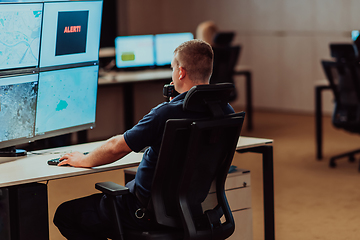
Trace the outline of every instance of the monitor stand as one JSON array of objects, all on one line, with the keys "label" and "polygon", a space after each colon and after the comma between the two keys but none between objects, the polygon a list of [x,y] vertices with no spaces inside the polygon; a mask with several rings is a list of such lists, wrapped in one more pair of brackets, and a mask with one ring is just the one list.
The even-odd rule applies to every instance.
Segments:
[{"label": "monitor stand", "polygon": [[13,147],[9,147],[0,149],[0,157],[16,157],[23,156],[27,155],[27,154],[26,150],[20,149],[16,149],[15,146],[11,146]]}]

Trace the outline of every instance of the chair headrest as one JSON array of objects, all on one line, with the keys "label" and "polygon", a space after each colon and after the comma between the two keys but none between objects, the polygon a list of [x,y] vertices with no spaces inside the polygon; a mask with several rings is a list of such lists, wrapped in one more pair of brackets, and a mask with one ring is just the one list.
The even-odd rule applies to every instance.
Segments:
[{"label": "chair headrest", "polygon": [[213,116],[220,116],[225,115],[220,107],[226,105],[229,101],[231,94],[235,87],[232,83],[220,83],[218,84],[214,84],[198,85],[191,88],[186,95],[184,101],[183,105],[183,109],[187,111],[202,112],[212,112]]},{"label": "chair headrest", "polygon": [[338,61],[346,62],[355,60],[358,56],[358,52],[356,46],[355,48],[354,44],[341,43],[339,44],[330,44],[330,48],[331,56],[335,58]]},{"label": "chair headrest", "polygon": [[235,33],[233,32],[218,32],[214,37],[213,41],[215,45],[220,46],[229,46],[231,43],[235,35]]}]

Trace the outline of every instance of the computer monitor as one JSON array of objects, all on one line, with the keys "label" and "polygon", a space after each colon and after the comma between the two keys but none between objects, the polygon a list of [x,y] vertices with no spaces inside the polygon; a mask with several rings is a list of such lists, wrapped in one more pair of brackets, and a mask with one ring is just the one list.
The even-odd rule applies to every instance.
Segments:
[{"label": "computer monitor", "polygon": [[358,30],[353,30],[351,33],[351,37],[356,48],[357,59],[358,57],[359,59],[360,45],[360,31]]},{"label": "computer monitor", "polygon": [[40,59],[40,68],[63,65],[95,61],[98,61],[99,48],[100,44],[100,30],[102,10],[102,1],[71,1],[67,2],[44,2],[43,27],[43,33],[41,38]]},{"label": "computer monitor", "polygon": [[102,7],[102,0],[73,1],[38,1],[34,0],[30,3],[0,3],[0,156],[17,156],[25,152],[14,152],[15,146],[41,139],[92,128],[95,126],[97,87],[99,66],[98,61]]},{"label": "computer monitor", "polygon": [[1,4],[0,13],[0,71],[5,70],[22,68],[33,67],[38,67],[40,42],[41,26],[43,3],[24,3],[22,4]]},{"label": "computer monitor", "polygon": [[155,56],[156,61],[155,62],[157,66],[163,66],[170,65],[172,60],[174,51],[177,46],[186,41],[190,40],[194,38],[192,33],[188,32],[184,32],[186,33],[179,33],[159,34],[155,35]]},{"label": "computer monitor", "polygon": [[23,75],[0,78],[0,147],[15,145],[21,143],[23,143],[34,136],[35,119],[36,109],[36,103],[38,88],[38,74],[29,74],[27,75]]},{"label": "computer monitor", "polygon": [[359,38],[360,32],[359,30],[355,30],[351,31],[351,37],[353,42],[354,42]]},{"label": "computer monitor", "polygon": [[74,131],[76,127],[82,128],[87,125],[92,128],[95,124],[96,103],[98,76],[99,66],[90,66],[40,72],[39,77],[38,92],[36,108],[35,136],[47,134],[50,136],[55,135],[59,135],[59,130],[63,134]]},{"label": "computer monitor", "polygon": [[116,37],[115,42],[115,48],[116,64],[117,68],[123,68],[146,67],[150,67],[155,65],[154,48],[154,39],[153,35],[135,35],[131,36],[122,36]]}]

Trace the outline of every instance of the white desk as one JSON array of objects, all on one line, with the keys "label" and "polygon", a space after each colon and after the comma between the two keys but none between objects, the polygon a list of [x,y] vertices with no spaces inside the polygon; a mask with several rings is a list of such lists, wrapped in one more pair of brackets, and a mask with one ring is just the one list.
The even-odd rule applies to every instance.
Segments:
[{"label": "white desk", "polygon": [[[12,159],[8,158],[1,160],[7,162],[0,163],[0,187],[4,187],[23,184],[50,180],[88,174],[136,166],[140,163],[142,157],[142,153],[131,153],[119,161],[107,165],[91,168],[85,168],[63,167],[51,166],[47,164],[48,160],[59,157],[64,153],[74,151],[87,152],[92,150],[103,143],[103,141],[99,142],[90,143],[58,148],[31,152],[27,156]],[[34,154],[32,153],[42,153],[42,155]]]},{"label": "white desk", "polygon": [[261,138],[249,137],[241,136],[238,141],[236,150],[238,151],[243,150],[250,148],[261,146],[268,144],[272,144],[274,140],[270,139]]},{"label": "white desk", "polygon": [[[103,141],[90,143],[39,151],[31,152],[25,157],[14,158],[13,160],[5,159],[6,162],[0,163],[0,187],[5,187],[37,182],[63,178],[113,170],[137,166],[140,162],[142,158],[142,153],[131,153],[119,160],[111,164],[92,168],[82,168],[66,167],[48,166],[47,161],[53,158],[59,157],[60,155],[70,151],[74,151],[87,152],[92,150],[103,143]],[[274,234],[274,198],[273,175],[273,162],[272,139],[267,139],[244,137],[240,137],[238,142],[236,151],[240,153],[249,152],[255,152],[263,154],[264,192],[264,214],[265,236],[265,240],[271,240],[275,239]]]},{"label": "white desk", "polygon": [[[104,141],[76,145],[39,151],[29,152],[27,156],[14,158],[0,158],[0,187],[4,187],[28,183],[44,181],[75,176],[88,174],[125,168],[136,166],[139,164],[142,158],[142,153],[131,153],[120,160],[107,165],[91,168],[84,168],[62,167],[51,166],[47,164],[48,160],[59,157],[64,153],[74,151],[87,152],[92,150],[101,145]],[[272,139],[266,139],[246,137],[240,137],[237,146],[237,150],[246,150],[246,149],[267,144],[272,143]]]}]

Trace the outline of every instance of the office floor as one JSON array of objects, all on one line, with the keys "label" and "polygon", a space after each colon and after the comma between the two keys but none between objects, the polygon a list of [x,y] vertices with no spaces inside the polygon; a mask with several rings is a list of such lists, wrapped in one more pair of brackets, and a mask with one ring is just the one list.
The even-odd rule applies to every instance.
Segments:
[{"label": "office floor", "polygon": [[[359,224],[360,220],[360,192],[357,187],[360,177],[358,170],[358,161],[350,163],[346,160],[339,161],[336,170],[328,167],[329,156],[360,147],[360,136],[351,134],[332,128],[329,116],[324,119],[324,158],[321,162],[315,159],[315,142],[314,117],[310,115],[291,114],[264,112],[256,111],[254,115],[254,130],[249,133],[244,126],[242,135],[274,139],[274,173],[275,195],[275,232],[277,240],[299,239],[338,240],[344,239],[349,240],[359,238],[360,232]],[[123,182],[123,171],[113,171],[108,173],[101,173],[87,176],[49,181],[49,216],[51,221],[56,207],[63,201],[93,193],[95,193],[94,182],[111,180],[119,183]],[[263,240],[262,184],[261,155],[250,153],[245,154],[235,154],[234,164],[241,168],[251,169],[252,191],[253,223],[254,240]],[[50,223],[50,234],[51,240],[64,240],[54,226]]]},{"label": "office floor", "polygon": [[[248,136],[270,138],[274,139],[274,175],[275,197],[275,232],[277,240],[298,239],[338,240],[343,239],[359,239],[360,233],[359,223],[360,219],[360,192],[358,188],[360,177],[358,170],[358,160],[354,163],[350,163],[345,159],[338,162],[337,169],[329,168],[328,163],[330,156],[360,147],[360,136],[347,133],[333,128],[329,117],[324,118],[324,157],[323,161],[317,161],[315,155],[315,132],[314,125],[315,121],[313,115],[301,115],[276,113],[256,112],[254,116],[255,128],[251,133],[244,130],[242,134]],[[234,163],[243,168],[251,169],[252,179],[252,194],[254,234],[254,240],[263,239],[262,204],[262,183],[261,160],[257,154],[235,154]]]}]

